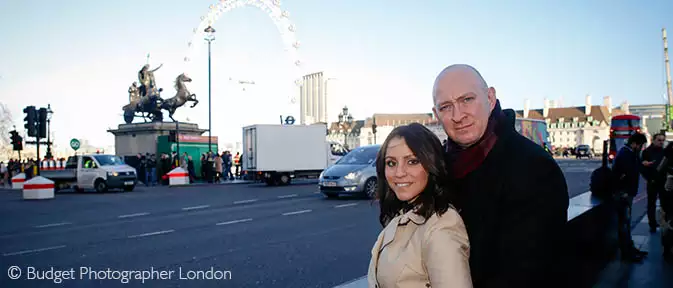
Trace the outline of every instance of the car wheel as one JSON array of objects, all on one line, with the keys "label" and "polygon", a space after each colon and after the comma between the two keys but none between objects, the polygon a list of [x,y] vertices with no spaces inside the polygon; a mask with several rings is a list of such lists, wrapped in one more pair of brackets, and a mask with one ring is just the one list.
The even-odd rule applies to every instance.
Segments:
[{"label": "car wheel", "polygon": [[368,198],[373,199],[376,197],[377,183],[377,182],[376,178],[370,178],[365,182],[364,189],[365,193]]}]

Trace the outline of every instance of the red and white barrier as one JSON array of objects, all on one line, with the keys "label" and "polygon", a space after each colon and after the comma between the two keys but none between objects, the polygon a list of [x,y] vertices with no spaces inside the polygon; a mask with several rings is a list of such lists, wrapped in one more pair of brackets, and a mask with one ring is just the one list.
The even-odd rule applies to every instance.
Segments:
[{"label": "red and white barrier", "polygon": [[20,173],[12,177],[11,181],[12,185],[12,189],[18,190],[23,189],[24,184],[26,176],[25,173]]},{"label": "red and white barrier", "polygon": [[190,181],[189,180],[189,175],[187,171],[180,167],[177,167],[172,170],[168,173],[169,181],[169,186],[176,186],[189,185]]},{"label": "red and white barrier", "polygon": [[53,199],[55,187],[54,182],[46,178],[39,176],[37,176],[25,182],[23,186],[23,199]]}]

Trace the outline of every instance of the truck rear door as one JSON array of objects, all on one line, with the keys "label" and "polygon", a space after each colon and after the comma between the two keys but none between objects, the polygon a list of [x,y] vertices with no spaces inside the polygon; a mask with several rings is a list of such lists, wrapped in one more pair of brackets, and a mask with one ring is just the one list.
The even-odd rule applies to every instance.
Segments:
[{"label": "truck rear door", "polygon": [[256,170],[257,163],[255,155],[257,150],[257,127],[249,127],[244,130],[245,147],[244,145],[242,153],[243,161],[243,170]]}]

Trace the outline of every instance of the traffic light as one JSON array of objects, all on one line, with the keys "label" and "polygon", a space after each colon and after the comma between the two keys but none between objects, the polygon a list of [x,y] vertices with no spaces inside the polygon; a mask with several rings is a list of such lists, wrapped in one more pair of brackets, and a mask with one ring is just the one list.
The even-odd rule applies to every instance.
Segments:
[{"label": "traffic light", "polygon": [[176,131],[171,131],[169,132],[168,141],[169,143],[173,143],[177,142],[176,135]]},{"label": "traffic light", "polygon": [[377,129],[376,131],[377,125],[375,124],[376,123],[372,124],[372,133],[375,134],[377,133]]},{"label": "traffic light", "polygon": [[23,140],[16,130],[12,130],[14,131],[10,131],[10,137],[12,146],[14,151],[19,151],[23,150]]},{"label": "traffic light", "polygon": [[38,129],[39,138],[47,138],[47,109],[45,108],[41,108],[39,109],[38,118]]},{"label": "traffic light", "polygon": [[37,135],[37,129],[36,125],[37,119],[37,112],[35,106],[27,106],[23,111],[26,115],[27,116],[23,119],[26,123],[24,126],[28,132],[27,135],[31,137],[36,137]]}]

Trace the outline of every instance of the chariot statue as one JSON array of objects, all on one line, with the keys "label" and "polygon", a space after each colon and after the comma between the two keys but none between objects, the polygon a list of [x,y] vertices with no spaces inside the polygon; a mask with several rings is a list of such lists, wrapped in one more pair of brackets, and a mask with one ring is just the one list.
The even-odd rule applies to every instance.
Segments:
[{"label": "chariot statue", "polygon": [[163,122],[163,114],[162,110],[167,110],[169,113],[169,118],[175,122],[173,116],[176,110],[181,107],[187,102],[193,102],[191,108],[197,105],[199,101],[196,98],[195,94],[190,93],[186,86],[185,82],[190,82],[193,80],[183,73],[176,77],[174,87],[177,91],[175,96],[164,100],[160,95],[164,88],[157,88],[153,73],[157,70],[163,66],[161,65],[152,71],[147,63],[138,73],[139,87],[137,82],[133,82],[128,90],[129,96],[129,104],[122,107],[124,114],[124,119],[127,124],[131,124],[136,117],[142,117],[145,122]]}]

